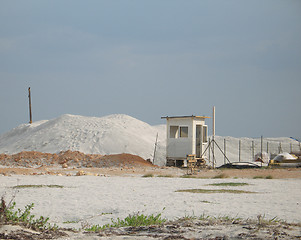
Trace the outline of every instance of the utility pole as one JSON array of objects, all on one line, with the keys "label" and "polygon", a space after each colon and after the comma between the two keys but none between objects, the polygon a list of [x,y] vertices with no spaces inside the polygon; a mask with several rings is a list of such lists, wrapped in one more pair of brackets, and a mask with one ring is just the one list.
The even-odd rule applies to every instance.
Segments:
[{"label": "utility pole", "polygon": [[32,124],[32,117],[31,102],[31,97],[30,86],[28,89],[29,106],[29,111],[30,119],[29,123]]},{"label": "utility pole", "polygon": [[212,125],[213,123],[212,130],[212,142],[213,142],[212,146],[212,150],[213,158],[212,164],[213,170],[215,167],[215,159],[214,155],[215,157],[214,153],[215,154],[214,150],[215,138],[215,106],[213,106],[213,119],[212,117],[213,122]]},{"label": "utility pole", "polygon": [[158,134],[157,132],[155,145],[153,157],[153,164],[155,164],[155,157],[157,145],[158,138]]}]

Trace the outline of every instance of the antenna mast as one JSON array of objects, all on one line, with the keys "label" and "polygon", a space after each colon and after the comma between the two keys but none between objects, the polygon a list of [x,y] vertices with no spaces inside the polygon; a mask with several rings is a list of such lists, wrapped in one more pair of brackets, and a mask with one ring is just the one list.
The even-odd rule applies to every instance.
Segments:
[{"label": "antenna mast", "polygon": [[30,86],[28,89],[29,106],[29,111],[30,119],[29,123],[32,124],[32,117],[31,102],[31,97]]}]

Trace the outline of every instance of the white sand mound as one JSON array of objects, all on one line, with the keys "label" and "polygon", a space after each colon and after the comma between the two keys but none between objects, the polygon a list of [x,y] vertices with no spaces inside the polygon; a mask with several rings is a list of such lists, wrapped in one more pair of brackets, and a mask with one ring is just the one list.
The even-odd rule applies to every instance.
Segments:
[{"label": "white sand mound", "polygon": [[148,124],[129,116],[121,114],[111,115],[103,117],[88,117],[66,114],[55,119],[36,122],[32,124],[23,124],[0,136],[0,153],[12,154],[24,151],[37,151],[51,153],[56,153],[69,150],[74,151],[78,151],[89,154],[111,154],[128,153],[140,156],[145,159],[153,159],[154,148],[157,132],[159,135],[159,141],[156,155],[157,165],[165,159],[165,145],[166,133],[164,127],[160,126],[151,126]]},{"label": "white sand mound", "polygon": [[[156,136],[157,132],[159,136],[155,158],[155,165],[165,165],[166,147],[166,128],[165,123],[157,126],[153,126],[129,116],[121,114],[111,115],[103,117],[88,117],[66,114],[55,119],[39,121],[32,124],[23,124],[0,136],[0,153],[13,154],[25,151],[37,151],[47,153],[57,153],[68,150],[75,151],[79,151],[88,154],[103,154],[101,155],[127,153],[140,156],[140,157],[153,160]],[[225,149],[224,144],[226,141],[226,154],[228,159],[232,162],[243,161],[248,162],[253,162],[255,153],[261,152],[261,142],[260,138],[244,138],[224,137],[216,136],[215,139],[221,149]],[[296,150],[300,151],[300,143],[289,138],[265,138],[262,146],[264,151],[278,154],[280,148],[284,151]],[[220,150],[215,146],[215,156],[216,166],[219,166],[227,162]]]}]

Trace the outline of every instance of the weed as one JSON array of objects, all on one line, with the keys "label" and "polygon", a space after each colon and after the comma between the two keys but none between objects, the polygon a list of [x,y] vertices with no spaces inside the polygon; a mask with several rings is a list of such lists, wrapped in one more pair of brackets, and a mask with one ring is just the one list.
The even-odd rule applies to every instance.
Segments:
[{"label": "weed", "polygon": [[273,176],[272,175],[268,175],[266,176],[254,176],[253,179],[265,179],[263,178],[268,179],[273,179]]},{"label": "weed", "polygon": [[169,178],[173,178],[173,176],[171,175],[159,175],[156,177]]},{"label": "weed", "polygon": [[242,186],[249,185],[248,183],[244,183],[232,182],[227,182],[223,183],[217,183],[209,184],[207,185],[214,186]]},{"label": "weed", "polygon": [[13,202],[7,206],[3,197],[1,198],[0,213],[0,223],[5,223],[22,224],[35,230],[56,230],[59,228],[55,225],[50,225],[48,222],[49,218],[44,218],[46,217],[41,216],[37,219],[35,219],[35,216],[31,214],[31,211],[34,207],[34,203],[25,206],[25,208],[22,212],[22,209],[14,210],[16,204],[17,203]]},{"label": "weed", "polygon": [[147,216],[143,214],[137,214],[139,213],[131,215],[122,220],[119,218],[116,220],[111,219],[112,223],[101,226],[99,225],[94,225],[90,227],[85,229],[87,231],[91,231],[95,232],[103,230],[106,228],[112,227],[117,228],[122,227],[133,226],[135,227],[140,226],[155,225],[159,225],[165,222],[166,220],[165,218],[161,219],[161,213],[156,215],[151,215]]},{"label": "weed", "polygon": [[185,174],[186,175],[182,175],[181,178],[196,178],[196,176]]},{"label": "weed", "polygon": [[222,173],[219,174],[213,177],[213,179],[224,178],[228,178],[228,176],[226,174]]},{"label": "weed", "polygon": [[21,189],[26,188],[46,188],[44,187],[53,188],[64,188],[64,186],[58,185],[18,185],[11,188]]},{"label": "weed", "polygon": [[255,193],[257,192],[253,192],[241,190],[222,189],[185,189],[183,190],[178,190],[175,192],[182,192],[199,193],[232,193],[236,194],[251,193]]},{"label": "weed", "polygon": [[281,222],[283,223],[284,221],[281,220],[276,217],[275,217],[271,219],[267,219],[266,220],[265,215],[261,215],[261,214],[257,216],[257,220],[258,220],[257,224],[259,227],[263,227],[264,226],[273,224]]},{"label": "weed", "polygon": [[154,175],[150,173],[148,174],[146,174],[141,177],[147,178],[150,177],[154,177]]}]

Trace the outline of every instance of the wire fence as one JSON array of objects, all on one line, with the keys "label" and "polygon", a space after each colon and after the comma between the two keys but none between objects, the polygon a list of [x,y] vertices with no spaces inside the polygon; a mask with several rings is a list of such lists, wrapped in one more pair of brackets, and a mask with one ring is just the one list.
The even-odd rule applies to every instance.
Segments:
[{"label": "wire fence", "polygon": [[301,152],[301,143],[297,141],[286,138],[281,139],[265,138],[261,137],[256,139],[244,138],[239,139],[230,137],[216,137],[215,140],[217,146],[214,147],[214,157],[211,151],[207,152],[207,156],[211,162],[214,160],[217,166],[230,162],[253,162],[259,157],[266,162],[273,158],[279,154],[285,152],[292,153]]}]

